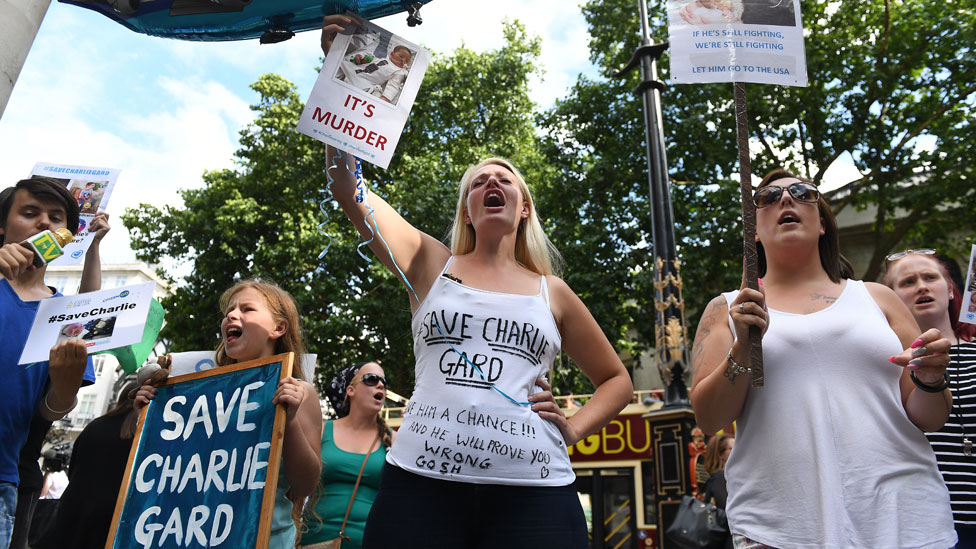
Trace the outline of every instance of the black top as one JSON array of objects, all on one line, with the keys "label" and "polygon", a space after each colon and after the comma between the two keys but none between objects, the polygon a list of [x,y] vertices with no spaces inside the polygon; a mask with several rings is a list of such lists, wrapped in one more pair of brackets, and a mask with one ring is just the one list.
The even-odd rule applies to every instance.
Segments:
[{"label": "black top", "polygon": [[133,439],[120,439],[121,427],[128,414],[121,413],[95,419],[82,431],[74,445],[68,471],[69,483],[60,500],[58,512],[52,534],[56,537],[64,535],[53,544],[45,544],[45,547],[72,548],[104,548]]},{"label": "black top", "polygon": [[45,438],[53,422],[45,420],[39,413],[34,413],[29,428],[28,436],[21,450],[18,465],[19,484],[18,489],[23,492],[39,491],[43,488],[44,478],[38,463]]},{"label": "black top", "polygon": [[976,528],[976,452],[969,456],[965,455],[963,448],[963,430],[969,440],[976,441],[976,342],[964,342],[950,349],[951,362],[948,371],[950,375],[950,388],[953,398],[952,411],[944,427],[937,432],[925,433],[935,453],[939,468],[949,490],[954,518],[957,527]]},{"label": "black top", "polygon": [[704,501],[709,503],[714,498],[717,507],[725,511],[728,497],[727,487],[724,468],[711,474],[703,489]]}]

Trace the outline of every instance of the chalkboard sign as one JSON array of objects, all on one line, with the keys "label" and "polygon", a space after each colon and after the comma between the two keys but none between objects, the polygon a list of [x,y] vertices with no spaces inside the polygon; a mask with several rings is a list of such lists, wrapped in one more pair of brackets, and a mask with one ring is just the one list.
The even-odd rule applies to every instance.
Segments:
[{"label": "chalkboard sign", "polygon": [[283,406],[273,406],[272,400],[280,380],[291,375],[294,354],[288,353],[171,378],[157,390],[156,396],[142,411],[105,549],[164,547],[221,547],[232,548],[267,547],[279,470],[286,413]]}]

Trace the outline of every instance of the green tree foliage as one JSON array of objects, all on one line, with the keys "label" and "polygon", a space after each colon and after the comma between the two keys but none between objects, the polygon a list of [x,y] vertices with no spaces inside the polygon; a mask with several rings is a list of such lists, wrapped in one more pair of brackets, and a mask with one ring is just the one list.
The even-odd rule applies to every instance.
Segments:
[{"label": "green tree foliage", "polygon": [[[803,1],[809,88],[748,85],[750,128],[762,151],[752,154],[753,173],[760,175],[780,165],[821,182],[828,167],[840,157],[850,158],[862,175],[833,196],[835,210],[876,208],[871,268],[857,276],[874,280],[883,256],[897,246],[919,243],[959,250],[953,231],[976,225],[976,197],[971,164],[976,83],[976,61],[971,46],[976,24],[972,2],[938,2],[931,0],[870,0],[862,2]],[[651,289],[650,215],[643,141],[643,106],[632,91],[640,80],[636,71],[624,79],[580,78],[570,94],[539,120],[548,137],[547,151],[566,179],[580,186],[574,209],[595,222],[585,236],[619,252],[622,275],[606,280],[634,298],[632,319],[642,338],[636,344],[653,344]],[[737,184],[728,180],[738,171],[731,84],[668,86],[662,97],[674,211],[688,316],[692,326],[705,303],[718,292],[738,286],[741,270],[741,243]],[[640,42],[638,11],[633,0],[592,0],[582,5],[591,32],[591,59],[605,75],[625,65]],[[667,38],[666,2],[650,2],[651,36],[660,41]],[[591,249],[584,246],[574,252],[573,268],[604,276]],[[666,54],[658,67],[667,82],[669,58]]]},{"label": "green tree foliage", "polygon": [[[259,95],[256,120],[241,131],[236,169],[204,173],[204,187],[182,191],[183,206],[159,208],[148,204],[127,211],[122,220],[133,235],[133,246],[141,260],[162,265],[162,275],[173,281],[184,264],[192,270],[164,303],[170,320],[162,335],[172,341],[174,351],[215,348],[218,335],[218,296],[237,279],[252,277],[270,278],[292,293],[301,306],[309,350],[318,354],[320,384],[345,365],[364,360],[381,360],[395,392],[412,393],[413,361],[409,303],[403,285],[377,261],[365,262],[356,252],[360,237],[331,201],[326,202],[327,221],[319,209],[326,187],[324,146],[294,130],[303,107],[292,84],[275,75],[263,75],[252,87]],[[506,43],[498,50],[480,54],[461,47],[448,58],[434,57],[390,169],[383,171],[364,165],[370,191],[381,194],[418,228],[438,238],[446,233],[456,204],[457,183],[464,169],[484,156],[497,155],[511,158],[531,181],[545,181],[548,168],[538,148],[528,92],[528,77],[535,73],[540,47],[516,22],[505,31]],[[316,259],[328,240],[316,229],[322,222],[332,245],[322,262]]]}]

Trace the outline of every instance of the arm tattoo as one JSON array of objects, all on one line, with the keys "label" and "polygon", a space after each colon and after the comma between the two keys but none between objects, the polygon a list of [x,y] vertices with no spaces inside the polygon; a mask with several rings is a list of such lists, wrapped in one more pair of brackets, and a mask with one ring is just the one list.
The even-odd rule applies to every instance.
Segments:
[{"label": "arm tattoo", "polygon": [[705,341],[710,334],[711,330],[709,324],[714,321],[714,316],[723,306],[721,302],[714,301],[708,307],[700,319],[694,342],[692,354],[692,380],[696,379],[701,366],[702,358],[705,348]]}]

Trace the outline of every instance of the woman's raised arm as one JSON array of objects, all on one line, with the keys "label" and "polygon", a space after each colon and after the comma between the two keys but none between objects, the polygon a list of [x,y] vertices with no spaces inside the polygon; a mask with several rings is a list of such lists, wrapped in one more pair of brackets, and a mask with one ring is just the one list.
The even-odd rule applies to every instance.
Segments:
[{"label": "woman's raised arm", "polygon": [[[415,228],[409,223],[379,195],[372,193],[359,195],[353,157],[327,146],[327,161],[333,181],[331,188],[332,195],[359,232],[364,241],[372,239],[368,246],[393,273],[398,274],[396,266],[404,272],[421,301],[451,254],[443,243]],[[410,293],[411,304],[415,307],[419,304]],[[382,235],[382,241],[377,234]]]}]

